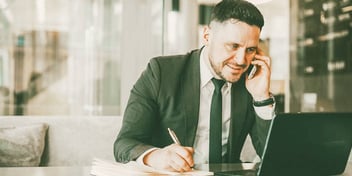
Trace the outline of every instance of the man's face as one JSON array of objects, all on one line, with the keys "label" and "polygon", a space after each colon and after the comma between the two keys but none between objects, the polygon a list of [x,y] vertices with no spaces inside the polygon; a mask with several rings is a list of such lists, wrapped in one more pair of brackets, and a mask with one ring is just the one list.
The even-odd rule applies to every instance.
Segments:
[{"label": "man's face", "polygon": [[222,23],[214,22],[205,30],[204,35],[205,40],[208,48],[208,58],[212,67],[217,75],[229,82],[233,83],[238,81],[243,73],[247,70],[256,53],[259,40],[260,32],[260,28],[254,25],[249,25],[246,23],[236,20],[231,19]]}]

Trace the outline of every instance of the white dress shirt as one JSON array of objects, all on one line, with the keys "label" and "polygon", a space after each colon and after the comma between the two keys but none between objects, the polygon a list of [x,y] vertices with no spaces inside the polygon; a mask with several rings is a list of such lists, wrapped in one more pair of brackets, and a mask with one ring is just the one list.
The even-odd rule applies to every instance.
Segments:
[{"label": "white dress shirt", "polygon": [[[207,55],[207,49],[208,48],[204,47],[201,53],[200,58],[200,76],[201,74],[200,96],[199,119],[196,134],[194,146],[195,151],[194,156],[194,160],[195,164],[204,164],[208,163],[209,159],[209,149],[210,115],[211,103],[213,92],[215,88],[211,80],[213,78],[222,79],[216,75],[210,64],[210,60],[206,57]],[[231,88],[232,84],[228,82],[221,88],[222,94],[222,154],[225,155],[227,148],[227,144],[229,133],[231,110]],[[262,107],[254,107],[256,114],[263,119],[268,120],[272,119],[274,116],[274,106],[266,106]]]}]

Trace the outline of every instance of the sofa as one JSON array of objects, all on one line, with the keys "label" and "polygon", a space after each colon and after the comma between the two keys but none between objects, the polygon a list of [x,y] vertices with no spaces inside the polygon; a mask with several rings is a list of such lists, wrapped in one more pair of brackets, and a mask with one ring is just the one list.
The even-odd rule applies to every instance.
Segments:
[{"label": "sofa", "polygon": [[[32,166],[39,164],[41,166],[90,166],[94,157],[109,160],[114,160],[113,153],[113,143],[115,140],[121,125],[122,118],[119,116],[5,116],[0,117],[0,149],[1,151],[1,146],[9,151],[2,153],[0,151],[0,159],[6,159],[5,155],[18,148],[12,155],[9,155],[7,160],[11,160],[13,164],[12,166]],[[12,135],[12,138],[20,138],[13,141],[15,143],[24,141],[27,138],[32,140],[32,143],[36,143],[40,139],[40,135],[44,134],[45,135],[43,152],[39,159],[39,163],[32,162],[34,157],[25,161],[18,159],[19,157],[26,158],[22,155],[37,153],[34,148],[42,149],[39,147],[32,147],[38,144],[31,144],[30,140],[27,142],[19,144],[14,144],[10,142],[6,146],[4,141],[1,141],[1,138],[7,138],[3,135]],[[33,130],[39,127],[44,130]],[[8,130],[6,131],[1,131],[1,128]],[[17,153],[25,153],[20,156]],[[24,145],[28,145],[29,147],[24,147]],[[27,152],[23,152],[23,150],[28,150]],[[2,165],[5,166],[10,166],[12,165]],[[39,131],[44,131],[44,133]]]}]

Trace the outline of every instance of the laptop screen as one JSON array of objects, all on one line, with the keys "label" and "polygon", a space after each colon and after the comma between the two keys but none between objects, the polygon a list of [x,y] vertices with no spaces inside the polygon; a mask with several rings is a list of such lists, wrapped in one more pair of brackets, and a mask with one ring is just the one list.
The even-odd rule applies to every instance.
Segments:
[{"label": "laptop screen", "polygon": [[262,162],[259,168],[258,174],[262,176],[271,175],[330,175],[339,174],[343,172],[347,163],[351,149],[352,143],[352,113],[287,113],[283,114],[278,114],[272,122],[262,159]]}]

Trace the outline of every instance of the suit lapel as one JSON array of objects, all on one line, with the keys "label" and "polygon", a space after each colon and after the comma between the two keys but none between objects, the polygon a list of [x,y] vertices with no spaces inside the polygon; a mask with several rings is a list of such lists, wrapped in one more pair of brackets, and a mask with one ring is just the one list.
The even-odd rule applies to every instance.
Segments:
[{"label": "suit lapel", "polygon": [[194,140],[195,140],[196,132],[198,124],[199,112],[200,90],[200,53],[201,50],[197,50],[191,53],[189,57],[190,57],[189,62],[185,66],[185,72],[183,76],[183,82],[182,89],[183,93],[180,95],[183,95],[181,103],[184,105],[185,112],[185,125],[184,123],[185,129],[185,144],[183,145],[189,146],[193,146]]}]

